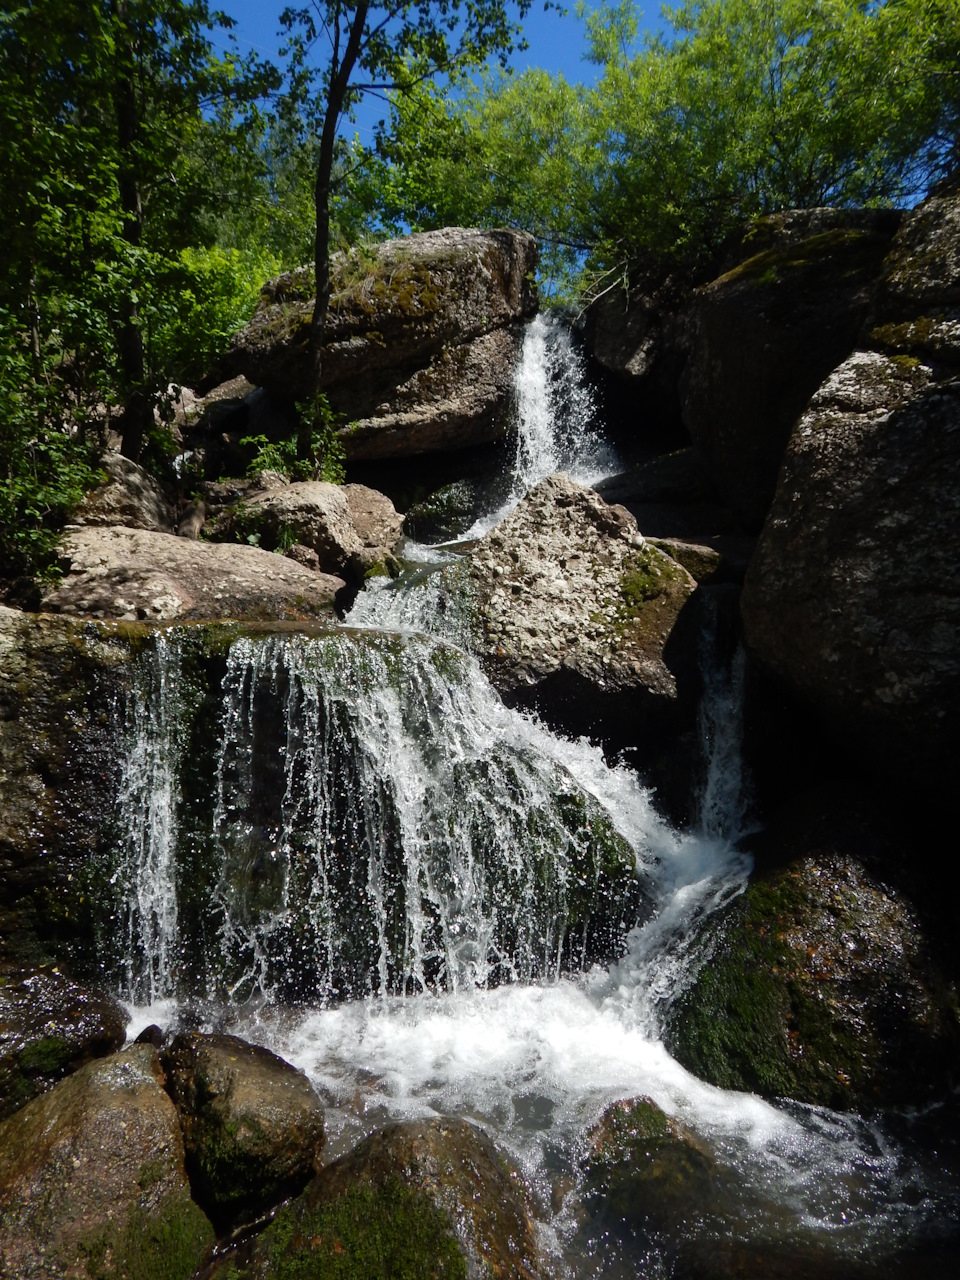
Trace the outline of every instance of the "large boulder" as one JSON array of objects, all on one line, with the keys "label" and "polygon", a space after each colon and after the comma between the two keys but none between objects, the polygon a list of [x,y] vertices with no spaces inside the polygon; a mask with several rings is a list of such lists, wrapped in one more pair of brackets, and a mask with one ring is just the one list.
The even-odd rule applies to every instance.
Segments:
[{"label": "large boulder", "polygon": [[744,243],[740,260],[715,281],[695,290],[684,311],[684,341],[688,354],[680,383],[683,421],[708,462],[719,494],[749,529],[758,530],[770,505],[784,452],[793,426],[825,376],[852,351],[869,308],[880,270],[900,215],[887,211],[859,212],[814,210],[777,215],[764,221]]},{"label": "large boulder", "polygon": [[0,968],[0,1118],[7,1116],[87,1062],[117,1051],[125,1041],[126,1013],[116,1000],[73,982],[57,969],[23,969],[6,965]]},{"label": "large boulder", "polygon": [[931,955],[929,944],[911,903],[847,851],[837,831],[808,829],[789,832],[784,844],[793,851],[807,839],[807,851],[754,881],[709,929],[702,946],[705,962],[692,986],[681,995],[668,1016],[667,1043],[684,1066],[715,1085],[847,1110],[911,1104],[947,1096],[954,1085],[960,1037],[956,993]]},{"label": "large boulder", "polygon": [[324,1137],[324,1114],[319,1098],[304,1075],[270,1051],[232,1036],[185,1033],[178,1035],[163,1057],[168,1090],[179,1109],[185,1144],[187,1166],[195,1196],[215,1222],[226,1224],[263,1213],[285,1198],[299,1193],[319,1170]]},{"label": "large boulder", "polygon": [[676,728],[682,703],[695,685],[695,650],[684,644],[678,621],[697,583],[677,561],[644,539],[631,515],[621,507],[608,505],[596,494],[559,473],[538,484],[472,552],[469,574],[482,630],[479,642],[480,659],[496,687],[514,704],[539,707],[553,721],[574,733],[592,732],[619,746],[655,743],[667,727]]},{"label": "large boulder", "polygon": [[162,1088],[163,1075],[155,1048],[139,1044],[122,1053],[89,1064],[0,1124],[0,1273],[23,1280],[88,1280],[92,1274],[108,1280],[155,1276],[183,1280],[193,1276],[214,1236],[209,1222],[191,1200],[184,1165],[184,1151],[175,1107]]},{"label": "large boulder", "polygon": [[111,526],[115,525],[166,533],[174,532],[174,514],[156,479],[135,463],[117,453],[108,452],[101,464],[107,479],[87,495],[71,518],[77,524],[95,526]]},{"label": "large boulder", "polygon": [[880,290],[877,314],[864,344],[826,377],[793,432],[771,511],[746,580],[742,609],[747,644],[763,665],[814,710],[847,747],[884,770],[934,786],[955,775],[960,745],[960,665],[955,639],[960,618],[960,390],[955,377],[960,348],[960,197],[935,197],[908,215],[891,251]]},{"label": "large boulder", "polygon": [[227,618],[240,619],[300,618],[332,614],[335,595],[345,586],[343,579],[314,571],[291,560],[253,546],[216,545],[157,533],[119,528],[77,528],[65,538],[61,556],[64,578],[43,593],[41,606],[44,611],[109,619],[160,621]]},{"label": "large boulder", "polygon": [[325,573],[361,580],[371,572],[383,571],[391,562],[401,536],[402,519],[387,496],[359,484],[338,485],[322,481],[303,481],[249,494],[242,502],[228,509],[217,522],[213,536],[233,540],[255,537],[259,545],[272,550],[290,544],[313,551],[317,569]]},{"label": "large boulder", "polygon": [[373,1134],[349,1154],[323,1170],[302,1196],[281,1211],[244,1258],[225,1259],[225,1273],[241,1280],[263,1280],[276,1275],[312,1275],[348,1278],[363,1276],[433,1276],[450,1280],[546,1280],[549,1272],[535,1232],[529,1196],[520,1178],[511,1172],[487,1135],[460,1119],[397,1123]]},{"label": "large boulder", "polygon": [[[536,310],[536,291],[531,279],[536,263],[536,242],[523,232],[449,229],[415,235],[334,258],[333,293],[327,320],[320,387],[335,411],[349,421],[339,432],[348,462],[463,448],[495,439],[506,431],[513,368],[524,320]],[[303,269],[267,283],[252,322],[234,339],[231,360],[249,379],[289,402],[307,399],[317,390],[307,348],[313,304],[313,274]]]}]

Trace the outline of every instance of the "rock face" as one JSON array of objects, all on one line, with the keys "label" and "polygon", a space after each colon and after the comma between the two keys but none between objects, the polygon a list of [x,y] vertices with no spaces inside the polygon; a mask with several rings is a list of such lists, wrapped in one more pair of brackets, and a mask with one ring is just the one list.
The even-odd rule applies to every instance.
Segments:
[{"label": "rock face", "polygon": [[[506,428],[505,416],[522,321],[536,311],[536,291],[531,279],[537,252],[533,238],[521,232],[449,229],[411,236],[336,259],[333,268],[333,291],[328,317],[320,387],[336,412],[350,420],[340,433],[348,462],[463,448],[497,438]],[[303,271],[283,276],[265,286],[255,318],[234,340],[232,361],[249,379],[288,401],[307,399],[314,390],[306,346],[313,303],[311,274]]]},{"label": "rock face", "polygon": [[324,1115],[319,1099],[305,1076],[273,1053],[229,1035],[180,1034],[163,1057],[169,1091],[180,1111],[188,1169],[194,1194],[215,1222],[224,1224],[259,1215],[284,1198],[299,1193],[318,1170],[324,1139]]},{"label": "rock face", "polygon": [[8,1115],[88,1061],[117,1051],[125,1041],[126,1014],[117,1001],[72,982],[56,969],[28,970],[4,966],[0,971],[0,1119]]},{"label": "rock face", "polygon": [[301,1197],[283,1210],[258,1240],[246,1265],[239,1268],[239,1280],[258,1280],[279,1274],[354,1276],[428,1276],[490,1280],[546,1280],[548,1272],[536,1240],[529,1202],[521,1181],[510,1173],[487,1135],[463,1121],[437,1120],[391,1125],[368,1138],[351,1153],[326,1168]]},{"label": "rock face", "polygon": [[310,570],[290,560],[252,546],[228,546],[204,543],[146,531],[82,528],[67,535],[61,557],[66,571],[63,580],[44,594],[41,608],[49,612],[128,620],[161,621],[226,618],[263,620],[330,615],[336,593],[346,584],[339,578]]},{"label": "rock face", "polygon": [[0,1125],[0,1272],[24,1280],[115,1278],[161,1275],[172,1280],[190,1280],[214,1236],[209,1223],[191,1200],[185,1172],[182,1140],[174,1106],[161,1087],[162,1074],[155,1048],[139,1045],[104,1060],[88,1064]]},{"label": "rock face", "polygon": [[908,216],[894,244],[882,284],[879,322],[870,329],[869,342],[834,369],[814,396],[792,435],[773,505],[747,578],[742,605],[746,641],[762,663],[818,711],[829,728],[885,770],[933,784],[954,776],[960,743],[960,662],[955,641],[960,618],[960,388],[955,377],[960,348],[960,197],[932,199]]},{"label": "rock face", "polygon": [[[632,516],[559,474],[539,483],[507,518],[480,542],[472,555],[470,575],[482,624],[481,659],[493,683],[516,704],[551,708],[550,716],[575,733],[598,729],[622,746],[656,736],[678,716],[678,669],[685,676],[683,645],[678,635],[678,619],[696,584],[685,568],[643,539]],[[672,659],[672,645],[681,649],[679,664]]]},{"label": "rock face", "polygon": [[760,235],[743,246],[749,255],[717,280],[695,291],[685,313],[685,343],[689,352],[680,384],[683,421],[709,464],[721,497],[752,530],[760,527],[772,498],[780,465],[794,423],[825,376],[851,351],[867,312],[876,278],[896,227],[898,214],[848,214],[842,211],[815,210],[806,215],[792,214],[761,224]]},{"label": "rock face", "polygon": [[847,1110],[920,1102],[922,1091],[941,1097],[950,1092],[960,1038],[955,994],[929,957],[917,919],[905,899],[876,880],[856,857],[820,850],[791,862],[787,867],[751,884],[716,927],[707,945],[707,961],[694,984],[673,1007],[668,1028],[668,1044],[686,1067],[715,1085]]},{"label": "rock face", "polygon": [[401,536],[402,519],[386,496],[361,484],[337,485],[321,481],[304,481],[249,495],[242,503],[228,511],[217,525],[216,537],[241,538],[246,534],[256,536],[261,546],[273,550],[286,542],[315,553],[310,562],[321,572],[360,581],[372,571],[386,572]]},{"label": "rock face", "polygon": [[173,532],[174,523],[173,512],[155,479],[135,463],[113,452],[106,455],[101,464],[108,477],[106,483],[91,491],[73,516],[75,523],[92,526],[108,526],[115,525],[166,533]]}]

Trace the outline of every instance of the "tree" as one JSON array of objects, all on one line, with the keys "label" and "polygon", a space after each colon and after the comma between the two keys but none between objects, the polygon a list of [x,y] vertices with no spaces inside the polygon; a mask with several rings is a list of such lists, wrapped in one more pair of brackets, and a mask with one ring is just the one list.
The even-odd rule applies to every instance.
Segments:
[{"label": "tree", "polygon": [[592,60],[601,68],[596,85],[571,85],[536,70],[514,78],[490,77],[449,97],[434,95],[420,105],[412,129],[405,103],[394,101],[393,112],[404,121],[388,156],[394,174],[384,188],[391,217],[408,201],[421,225],[450,216],[481,222],[490,217],[531,230],[553,244],[556,264],[586,263],[587,282],[638,259],[690,263],[712,254],[734,227],[753,217],[790,207],[910,202],[925,193],[957,160],[960,89],[960,0],[695,0],[665,12],[674,28],[671,36],[638,38],[637,12],[629,0],[585,15]]},{"label": "tree", "polygon": [[[522,19],[532,0],[362,0],[352,5],[341,0],[312,0],[310,7],[285,10],[281,19],[289,37],[291,89],[287,100],[298,109],[311,108],[318,144],[314,192],[316,297],[310,332],[310,352],[319,386],[322,345],[331,289],[330,266],[330,218],[338,131],[342,121],[364,94],[407,94],[438,75],[456,76],[469,68],[481,66],[491,55],[504,61],[520,42],[520,30],[511,13]],[[305,423],[297,444],[301,458],[310,451],[312,424]],[[325,45],[328,54],[322,68],[315,64],[312,51],[319,41]]]}]

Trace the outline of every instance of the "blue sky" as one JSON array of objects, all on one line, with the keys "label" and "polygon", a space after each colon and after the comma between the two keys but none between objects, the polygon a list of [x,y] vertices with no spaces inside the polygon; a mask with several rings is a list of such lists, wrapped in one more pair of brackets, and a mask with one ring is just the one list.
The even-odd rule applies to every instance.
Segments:
[{"label": "blue sky", "polygon": [[[565,16],[553,11],[543,13],[542,0],[533,0],[532,8],[524,23],[524,32],[530,48],[513,60],[517,71],[536,66],[552,73],[562,72],[569,81],[593,81],[596,69],[583,59],[585,44],[584,26],[574,13],[575,0],[570,0]],[[219,0],[220,7],[238,22],[234,30],[241,54],[253,48],[263,56],[275,59],[280,42],[277,32],[279,28],[279,14],[290,0],[278,0],[274,3],[266,3],[262,0]],[[660,26],[659,1],[639,6],[643,12],[641,27],[656,28]],[[383,114],[383,107],[372,105],[371,121]],[[355,126],[362,135],[366,130],[362,112]],[[598,0],[588,0],[587,8],[598,8]]]}]

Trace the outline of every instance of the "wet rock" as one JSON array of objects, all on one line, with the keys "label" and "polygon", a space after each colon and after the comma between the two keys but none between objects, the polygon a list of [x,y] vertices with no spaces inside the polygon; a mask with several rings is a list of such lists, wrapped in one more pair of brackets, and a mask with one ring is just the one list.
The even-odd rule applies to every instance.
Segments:
[{"label": "wet rock", "polygon": [[683,1124],[666,1114],[650,1098],[640,1097],[613,1104],[589,1133],[583,1163],[585,1184],[584,1195],[593,1220],[610,1228],[656,1237],[664,1233],[676,1235],[688,1221],[701,1221],[704,1216],[720,1215],[730,1208],[730,1175],[720,1168],[708,1146]]},{"label": "wet rock", "polygon": [[126,1014],[117,1001],[71,981],[57,969],[22,969],[7,965],[0,967],[0,1119],[10,1114],[88,1061],[115,1052],[125,1041]]},{"label": "wet rock", "polygon": [[[416,235],[336,258],[333,265],[333,289],[323,354],[321,386],[335,411],[349,421],[340,433],[348,461],[405,456],[436,450],[462,449],[504,434],[513,367],[523,321],[537,309],[532,276],[537,254],[534,239],[522,232],[448,229]],[[300,270],[267,283],[252,322],[234,339],[232,359],[255,383],[291,400],[303,400],[314,391],[307,342],[314,297],[311,273]]]},{"label": "wet rock", "polygon": [[282,1210],[245,1258],[234,1262],[241,1280],[253,1280],[286,1273],[337,1277],[390,1276],[482,1277],[489,1280],[545,1280],[550,1273],[537,1239],[529,1197],[520,1179],[510,1171],[485,1133],[458,1119],[394,1124],[364,1140],[354,1151],[326,1168],[300,1198]]},{"label": "wet rock", "polygon": [[482,626],[480,658],[495,686],[514,704],[537,707],[552,721],[574,732],[591,732],[623,747],[652,742],[679,723],[685,677],[695,684],[695,652],[686,651],[678,621],[697,584],[682,566],[642,537],[631,514],[559,474],[539,483],[507,518],[478,544],[471,557],[469,574]]},{"label": "wet rock", "polygon": [[49,612],[151,622],[194,619],[279,619],[330,615],[336,593],[345,585],[341,578],[311,570],[253,546],[223,546],[144,531],[82,528],[68,533],[62,551],[63,579],[44,593],[41,608]]},{"label": "wet rock", "polygon": [[752,531],[760,527],[773,497],[778,472],[793,426],[825,376],[852,351],[868,311],[882,265],[900,216],[895,213],[815,210],[767,219],[744,244],[744,257],[721,277],[695,291],[685,309],[685,343],[689,352],[680,383],[683,418],[692,438],[708,462],[718,494]]},{"label": "wet rock", "polygon": [[299,1193],[318,1170],[324,1139],[324,1115],[319,1099],[305,1076],[273,1053],[231,1035],[179,1034],[163,1057],[168,1089],[180,1113],[188,1168],[195,1197],[214,1221],[222,1225],[255,1217],[285,1198]]},{"label": "wet rock", "polygon": [[[703,944],[705,962],[694,984],[680,997],[668,1017],[667,1042],[682,1064],[713,1084],[847,1110],[913,1103],[947,1094],[954,1080],[960,1037],[956,993],[930,955],[920,921],[904,896],[875,878],[858,859],[842,851],[844,841],[830,830],[808,832],[808,852],[756,880],[708,932]],[[798,847],[795,834],[787,847]]]},{"label": "wet rock", "polygon": [[476,481],[465,479],[445,485],[410,507],[404,518],[403,529],[406,534],[417,541],[428,544],[437,544],[459,537],[469,529],[477,517],[485,486]]},{"label": "wet rock", "polygon": [[135,463],[117,453],[109,452],[100,463],[107,476],[107,481],[90,492],[72,515],[74,523],[87,526],[120,526],[166,533],[174,532],[174,514],[156,479]]},{"label": "wet rock", "polygon": [[88,1280],[91,1275],[107,1278],[150,1277],[190,1280],[214,1236],[209,1222],[191,1200],[184,1165],[183,1147],[175,1108],[163,1090],[159,1059],[153,1047],[142,1045],[85,1066],[0,1124],[0,1272],[23,1280]]}]

